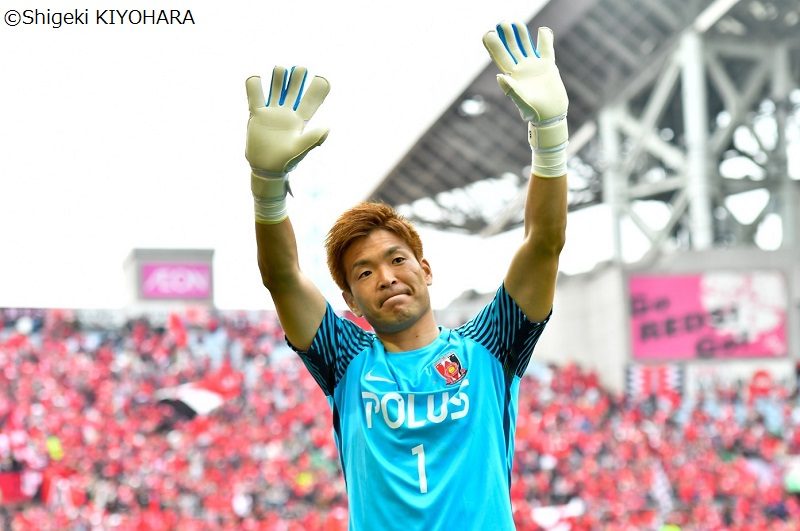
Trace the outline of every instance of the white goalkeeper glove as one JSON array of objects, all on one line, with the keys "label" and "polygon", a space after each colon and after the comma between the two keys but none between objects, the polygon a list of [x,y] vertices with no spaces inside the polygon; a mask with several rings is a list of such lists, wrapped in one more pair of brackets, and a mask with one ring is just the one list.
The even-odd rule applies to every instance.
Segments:
[{"label": "white goalkeeper glove", "polygon": [[523,119],[529,122],[529,142],[533,151],[533,174],[542,177],[557,177],[566,174],[566,148],[568,141],[567,121],[568,97],[555,62],[552,31],[544,26],[538,29],[537,46],[534,45],[526,25],[522,23],[503,23],[496,25],[496,30],[485,34],[483,42],[493,61],[502,73],[497,75],[498,84],[517,106]]},{"label": "white goalkeeper glove", "polygon": [[328,129],[320,128],[305,130],[305,124],[314,114],[329,92],[329,82],[324,78],[316,76],[307,84],[307,68],[293,67],[289,70],[283,67],[274,67],[268,97],[265,101],[260,77],[254,76],[245,80],[250,113],[248,124],[245,156],[251,167],[251,189],[254,197],[256,221],[260,223],[278,223],[287,217],[286,196],[290,191],[287,174],[303,159],[310,150],[324,142],[328,134]]}]

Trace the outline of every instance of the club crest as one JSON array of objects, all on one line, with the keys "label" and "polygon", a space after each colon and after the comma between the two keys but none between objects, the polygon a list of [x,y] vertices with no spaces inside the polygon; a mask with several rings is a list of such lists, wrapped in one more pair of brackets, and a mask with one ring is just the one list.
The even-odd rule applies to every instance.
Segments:
[{"label": "club crest", "polygon": [[454,352],[450,352],[434,363],[436,371],[443,377],[447,385],[450,385],[458,382],[462,380],[468,371],[462,366],[461,361]]}]

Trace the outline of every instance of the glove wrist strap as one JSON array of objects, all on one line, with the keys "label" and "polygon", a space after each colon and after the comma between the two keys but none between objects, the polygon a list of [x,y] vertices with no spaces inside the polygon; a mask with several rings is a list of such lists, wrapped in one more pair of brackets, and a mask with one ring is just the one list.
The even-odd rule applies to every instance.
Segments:
[{"label": "glove wrist strap", "polygon": [[528,129],[529,142],[533,151],[553,151],[561,149],[566,146],[568,138],[568,131],[566,115],[537,123],[529,122]]},{"label": "glove wrist strap", "polygon": [[528,123],[529,141],[533,152],[532,163],[532,173],[537,176],[548,178],[559,177],[566,174],[566,147],[568,143],[568,133],[566,115],[538,123]]},{"label": "glove wrist strap", "polygon": [[251,175],[251,189],[254,199],[254,210],[256,222],[264,224],[275,224],[280,222],[288,217],[286,196],[290,191],[287,175],[266,177],[256,174],[254,171]]}]

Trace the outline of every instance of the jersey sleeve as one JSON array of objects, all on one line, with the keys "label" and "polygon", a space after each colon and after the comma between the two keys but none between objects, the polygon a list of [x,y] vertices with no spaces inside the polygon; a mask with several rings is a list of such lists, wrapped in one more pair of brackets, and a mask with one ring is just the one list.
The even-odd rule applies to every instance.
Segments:
[{"label": "jersey sleeve", "polygon": [[471,338],[484,346],[500,361],[506,374],[522,376],[528,365],[535,346],[552,314],[552,310],[545,319],[539,322],[531,322],[518,305],[508,293],[503,285],[499,288],[494,297],[475,317],[457,329],[459,333]]},{"label": "jersey sleeve", "polygon": [[370,346],[375,338],[374,334],[367,332],[351,321],[337,315],[328,302],[323,319],[308,350],[304,351],[297,348],[287,339],[287,344],[297,353],[312,376],[328,397],[332,396],[334,389],[344,374],[350,361],[359,353]]}]

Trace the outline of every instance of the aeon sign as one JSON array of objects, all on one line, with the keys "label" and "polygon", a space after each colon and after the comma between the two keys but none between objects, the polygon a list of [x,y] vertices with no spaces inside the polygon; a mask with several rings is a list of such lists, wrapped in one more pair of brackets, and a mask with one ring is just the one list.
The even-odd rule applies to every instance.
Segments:
[{"label": "aeon sign", "polygon": [[211,270],[210,265],[201,263],[147,263],[141,265],[141,297],[147,299],[206,299],[211,297]]}]

